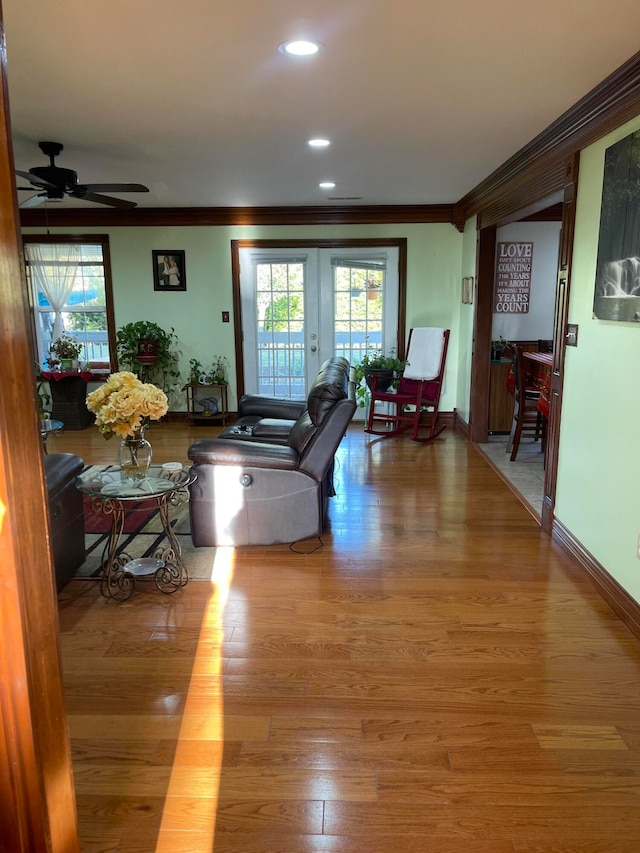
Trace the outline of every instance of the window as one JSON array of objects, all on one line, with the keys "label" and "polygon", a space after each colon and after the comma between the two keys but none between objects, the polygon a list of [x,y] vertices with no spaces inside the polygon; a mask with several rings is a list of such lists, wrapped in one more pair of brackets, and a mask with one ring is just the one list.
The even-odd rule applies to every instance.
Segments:
[{"label": "window", "polygon": [[24,236],[26,274],[30,288],[33,309],[36,347],[38,361],[41,366],[46,366],[50,345],[64,330],[77,338],[83,346],[79,361],[95,368],[104,368],[115,362],[115,346],[108,238],[100,236],[79,238]]}]

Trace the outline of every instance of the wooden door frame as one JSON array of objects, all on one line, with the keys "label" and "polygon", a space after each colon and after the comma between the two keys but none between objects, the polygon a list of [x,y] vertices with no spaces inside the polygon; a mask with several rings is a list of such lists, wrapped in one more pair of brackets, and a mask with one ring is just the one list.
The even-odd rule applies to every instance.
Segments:
[{"label": "wooden door frame", "polygon": [[554,515],[558,462],[561,413],[570,290],[571,267],[573,254],[577,192],[578,188],[579,152],[575,152],[565,160],[565,175],[563,191],[563,208],[556,291],[553,340],[553,363],[551,375],[551,391],[542,515],[542,529],[551,535]]},{"label": "wooden door frame", "polygon": [[[554,517],[566,335],[569,301],[571,263],[573,248],[579,157],[579,151],[575,151],[565,159],[562,193],[562,221],[554,315],[554,355],[552,373],[550,410],[541,527],[544,532],[551,534]],[[560,197],[556,193],[545,201],[539,201],[519,211],[511,212],[501,220],[484,226],[480,215],[478,222],[476,261],[477,291],[476,309],[474,319],[471,376],[469,439],[475,443],[485,443],[488,439],[490,368],[490,349],[492,332],[496,239],[497,227],[521,220],[546,204],[552,204]]]},{"label": "wooden door frame", "polygon": [[407,246],[407,238],[361,238],[321,239],[239,239],[231,240],[232,291],[233,297],[237,393],[238,402],[244,393],[244,366],[241,295],[240,282],[240,250],[246,248],[265,249],[269,248],[286,249],[306,248],[329,249],[385,247],[398,248],[398,312],[397,351],[400,358],[404,358],[406,335]]},{"label": "wooden door frame", "polygon": [[79,846],[68,731],[62,688],[57,608],[44,477],[42,448],[38,426],[33,354],[26,285],[23,273],[6,78],[6,49],[2,13],[0,8],[0,279],[0,348],[3,353],[3,376],[0,388],[0,671],[3,686],[0,696],[0,723],[5,759],[0,772],[0,820],[3,849],[24,853],[77,853]]},{"label": "wooden door frame", "polygon": [[474,443],[484,443],[488,440],[491,345],[493,314],[493,294],[495,275],[495,254],[497,226],[494,224],[478,230],[476,248],[476,306],[474,314],[472,349],[470,404],[469,425],[469,438]]}]

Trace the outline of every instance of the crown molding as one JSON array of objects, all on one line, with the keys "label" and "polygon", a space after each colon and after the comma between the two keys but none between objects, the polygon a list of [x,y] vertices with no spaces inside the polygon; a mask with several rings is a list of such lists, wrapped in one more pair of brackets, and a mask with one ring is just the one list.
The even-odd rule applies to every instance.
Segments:
[{"label": "crown molding", "polygon": [[[531,203],[533,196],[543,198],[542,192],[560,190],[562,185],[549,187],[549,181],[544,176],[553,169],[560,175],[566,157],[594,142],[625,122],[640,114],[640,51],[616,70],[460,200],[455,207],[462,210],[464,220],[484,209],[497,206],[498,199],[508,194],[514,203],[519,197]],[[537,182],[541,184],[539,193],[535,196]]]},{"label": "crown molding", "polygon": [[528,215],[524,215],[519,218],[519,221],[536,222],[546,222],[550,221],[557,222],[562,222],[563,205],[561,201],[556,203],[535,211]]},{"label": "crown molding", "polygon": [[454,223],[454,205],[438,204],[434,205],[388,205],[366,206],[245,207],[179,208],[138,208],[125,210],[110,208],[42,208],[24,209],[20,211],[20,223],[22,227],[97,227],[219,226],[242,225],[313,225],[342,224]]}]

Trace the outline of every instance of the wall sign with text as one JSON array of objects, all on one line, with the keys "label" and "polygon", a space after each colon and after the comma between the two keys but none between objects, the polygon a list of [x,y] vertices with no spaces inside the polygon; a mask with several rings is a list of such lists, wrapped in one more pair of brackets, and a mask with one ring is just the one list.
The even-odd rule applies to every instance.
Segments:
[{"label": "wall sign with text", "polygon": [[529,313],[533,250],[533,242],[498,242],[497,247],[496,280],[494,313]]}]

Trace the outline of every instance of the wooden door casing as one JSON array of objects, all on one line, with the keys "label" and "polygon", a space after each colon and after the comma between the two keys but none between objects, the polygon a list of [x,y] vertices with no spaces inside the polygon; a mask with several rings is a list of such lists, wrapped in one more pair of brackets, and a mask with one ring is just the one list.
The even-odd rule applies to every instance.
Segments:
[{"label": "wooden door casing", "polygon": [[3,354],[3,379],[0,385],[0,671],[3,688],[0,692],[0,721],[5,760],[0,775],[0,849],[18,853],[76,853],[79,849],[68,732],[62,692],[57,613],[40,437],[38,427],[33,357],[26,288],[22,269],[6,78],[6,55],[4,31],[0,9],[0,281],[0,348]]},{"label": "wooden door casing", "polygon": [[567,323],[569,304],[571,266],[573,252],[579,161],[579,151],[565,160],[565,178],[562,225],[560,239],[554,323],[553,365],[551,373],[551,388],[550,411],[548,428],[544,491],[542,511],[542,529],[551,535],[553,525],[558,461],[562,395]]}]

